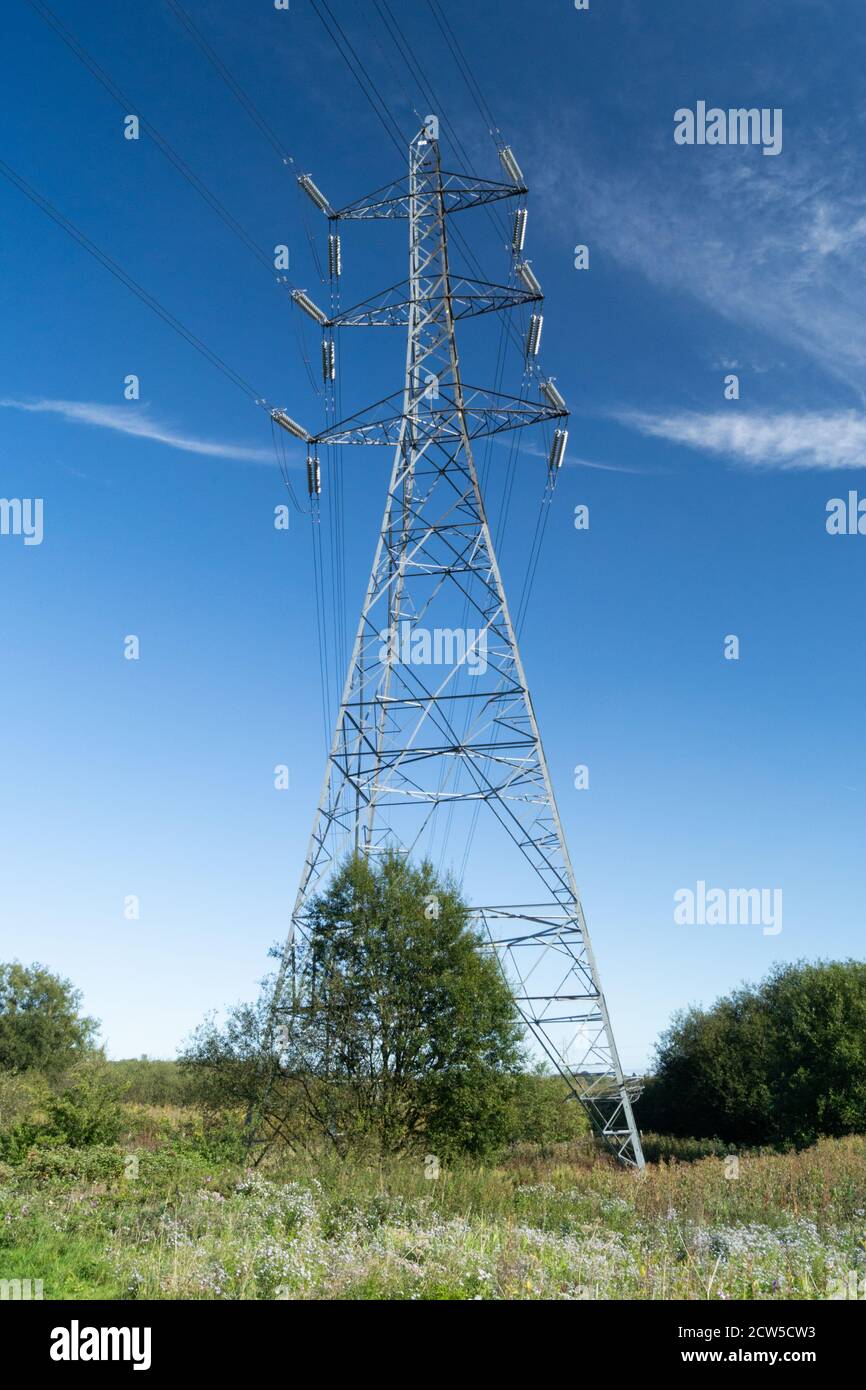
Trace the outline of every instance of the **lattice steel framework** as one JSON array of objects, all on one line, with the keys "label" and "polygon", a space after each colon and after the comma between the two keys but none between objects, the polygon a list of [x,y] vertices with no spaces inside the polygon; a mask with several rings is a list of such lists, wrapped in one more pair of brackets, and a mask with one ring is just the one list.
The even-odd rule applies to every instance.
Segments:
[{"label": "lattice steel framework", "polygon": [[[472,447],[475,438],[540,422],[562,425],[568,413],[556,392],[537,402],[465,386],[461,378],[454,320],[474,314],[503,311],[541,299],[540,287],[525,291],[451,275],[447,220],[458,211],[527,193],[519,180],[500,184],[442,170],[439,143],[425,129],[410,145],[409,176],[338,212],[322,202],[334,239],[342,220],[403,217],[409,226],[409,280],[347,311],[334,311],[322,323],[326,357],[336,326],[407,326],[407,364],[403,393],[310,437],[279,411],[273,419],[307,439],[317,491],[319,448],[329,443],[396,447],[379,540],[358,627],[282,964],[280,986],[293,966],[297,936],[304,938],[307,906],[347,850],[373,855],[395,848],[410,855],[428,852],[437,835],[466,837],[485,812],[502,849],[478,850],[491,858],[473,866],[474,876],[526,883],[525,902],[497,905],[492,887],[487,905],[474,907],[474,916],[510,981],[527,1028],[589,1114],[594,1128],[622,1161],[642,1169],[644,1161],[632,1108],[639,1084],[623,1074],[566,843],[479,486]],[[339,250],[331,268],[339,273]]]}]

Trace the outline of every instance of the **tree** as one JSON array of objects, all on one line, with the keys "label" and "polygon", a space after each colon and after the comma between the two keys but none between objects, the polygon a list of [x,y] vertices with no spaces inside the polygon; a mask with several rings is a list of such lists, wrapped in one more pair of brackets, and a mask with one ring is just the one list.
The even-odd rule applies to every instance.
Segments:
[{"label": "tree", "polygon": [[99,1022],[80,1013],[81,994],[69,981],[51,973],[46,967],[36,964],[25,966],[17,961],[0,964],[0,1070],[16,1073],[37,1070],[53,1076],[65,1070],[93,1049]]},{"label": "tree", "polygon": [[500,1142],[507,1129],[510,1092],[520,1064],[521,1029],[515,1002],[494,958],[485,951],[454,884],[439,880],[429,862],[414,866],[393,853],[375,862],[353,856],[338,870],[329,887],[309,905],[306,939],[281,1003],[275,1036],[261,1007],[236,1009],[225,1030],[201,1029],[186,1057],[186,1063],[223,1071],[236,1094],[249,1092],[268,1066],[274,1067],[273,1083],[267,1088],[269,1128],[295,1144],[312,1135],[327,1139],[342,1153],[367,1147],[381,1153],[484,1151]]},{"label": "tree", "polygon": [[242,1109],[250,1120],[263,1101],[267,1103],[267,1121],[270,1127],[283,1125],[287,1108],[283,1086],[274,1091],[273,1082],[280,1079],[280,1060],[273,1028],[273,1009],[276,980],[271,976],[263,981],[259,998],[255,1003],[238,1003],[229,1010],[226,1022],[221,1025],[211,1013],[194,1033],[179,1057],[179,1065],[191,1085],[191,1095],[212,1115],[231,1109]]},{"label": "tree", "polygon": [[731,1143],[806,1146],[822,1135],[833,1136],[866,1131],[866,964],[852,961],[780,965],[758,986],[745,986],[706,1010],[693,1008],[677,1015],[657,1046],[655,1073],[639,1105],[638,1116],[642,1126],[675,1135],[722,1139]]}]

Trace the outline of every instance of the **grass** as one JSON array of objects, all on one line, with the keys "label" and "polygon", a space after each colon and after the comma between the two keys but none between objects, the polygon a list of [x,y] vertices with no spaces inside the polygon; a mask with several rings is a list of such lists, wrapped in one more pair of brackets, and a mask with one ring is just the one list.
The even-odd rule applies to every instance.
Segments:
[{"label": "grass", "polygon": [[[136,1106],[128,1112],[134,1134],[125,1145],[31,1151],[19,1165],[0,1165],[0,1279],[42,1279],[45,1298],[87,1299],[609,1299],[828,1298],[851,1271],[866,1275],[866,1141],[858,1137],[826,1141],[798,1154],[741,1154],[736,1178],[720,1153],[683,1162],[665,1155],[640,1177],[593,1156],[580,1144],[517,1149],[498,1165],[449,1164],[433,1179],[423,1161],[370,1165],[334,1159],[271,1158],[254,1172],[231,1160],[229,1144],[205,1137],[182,1109]],[[690,1156],[710,1148],[649,1137],[649,1154]]]}]

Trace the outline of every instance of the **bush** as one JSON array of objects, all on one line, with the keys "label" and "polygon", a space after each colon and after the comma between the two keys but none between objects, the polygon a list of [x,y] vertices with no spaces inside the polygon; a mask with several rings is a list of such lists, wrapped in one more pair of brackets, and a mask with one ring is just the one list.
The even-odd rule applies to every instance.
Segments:
[{"label": "bush", "polygon": [[103,1062],[96,1059],[77,1068],[58,1092],[51,1094],[41,1078],[19,1080],[19,1108],[13,1119],[0,1130],[0,1159],[14,1163],[21,1163],[33,1147],[50,1148],[61,1146],[76,1148],[115,1144],[126,1125],[120,1102],[120,1089]]},{"label": "bush", "polygon": [[122,1091],[103,1063],[82,1068],[72,1084],[49,1102],[47,1135],[54,1140],[74,1148],[81,1148],[96,1145],[110,1145],[116,1142],[124,1128],[124,1116],[120,1103]]},{"label": "bush", "polygon": [[199,1097],[195,1078],[185,1073],[178,1061],[150,1059],[146,1056],[136,1059],[126,1059],[108,1062],[107,1066],[110,1073],[122,1086],[127,1102],[155,1106],[182,1106],[196,1103]]},{"label": "bush", "polygon": [[36,964],[27,967],[16,961],[0,965],[0,1071],[17,1073],[38,1070],[54,1076],[61,1073],[92,1049],[97,1022],[80,1014],[81,995],[68,980],[52,974],[43,966]]},{"label": "bush", "polygon": [[713,1137],[736,1144],[806,1147],[822,1136],[835,1137],[866,1131],[866,964],[850,961],[778,966],[760,985],[742,988],[705,1011],[694,1008],[677,1016],[658,1044],[656,1072],[637,1108],[638,1122],[658,1132],[680,1136]]},{"label": "bush", "polygon": [[39,1113],[45,1114],[52,1092],[48,1081],[41,1073],[33,1072],[22,1074],[0,1072],[0,1133],[10,1129],[15,1123]]},{"label": "bush", "polygon": [[540,1069],[533,1073],[525,1073],[515,1077],[508,1116],[507,1139],[510,1144],[533,1144],[548,1148],[556,1144],[569,1143],[590,1134],[589,1121],[583,1106],[574,1098],[564,1080],[556,1075],[549,1075]]},{"label": "bush", "polygon": [[84,1149],[57,1144],[49,1147],[33,1147],[22,1159],[23,1177],[46,1181],[112,1182],[121,1178],[124,1172],[125,1156],[121,1149],[99,1143]]}]

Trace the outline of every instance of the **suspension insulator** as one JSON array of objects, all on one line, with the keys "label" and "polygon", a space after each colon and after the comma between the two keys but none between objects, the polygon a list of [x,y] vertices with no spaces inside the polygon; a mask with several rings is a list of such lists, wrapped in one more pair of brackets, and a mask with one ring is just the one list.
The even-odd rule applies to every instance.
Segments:
[{"label": "suspension insulator", "polygon": [[324,339],[322,345],[322,357],[323,379],[326,384],[335,380],[336,376],[336,366],[335,343],[329,339]]},{"label": "suspension insulator", "polygon": [[527,209],[523,208],[515,212],[513,233],[512,248],[515,254],[521,254],[525,245],[528,214]]},{"label": "suspension insulator", "polygon": [[527,338],[526,351],[527,357],[535,357],[539,355],[544,320],[542,315],[532,315],[530,322]]},{"label": "suspension insulator", "polygon": [[561,467],[564,460],[568,442],[569,434],[568,430],[557,429],[554,434],[549,462],[549,467],[551,472],[558,471]]},{"label": "suspension insulator", "polygon": [[319,460],[318,456],[312,456],[307,458],[307,472],[308,492],[310,496],[317,496],[321,494],[321,473]]},{"label": "suspension insulator", "polygon": [[329,262],[329,273],[331,278],[335,279],[340,277],[342,273],[342,263],[341,238],[339,234],[331,233],[329,236],[328,248]]}]

